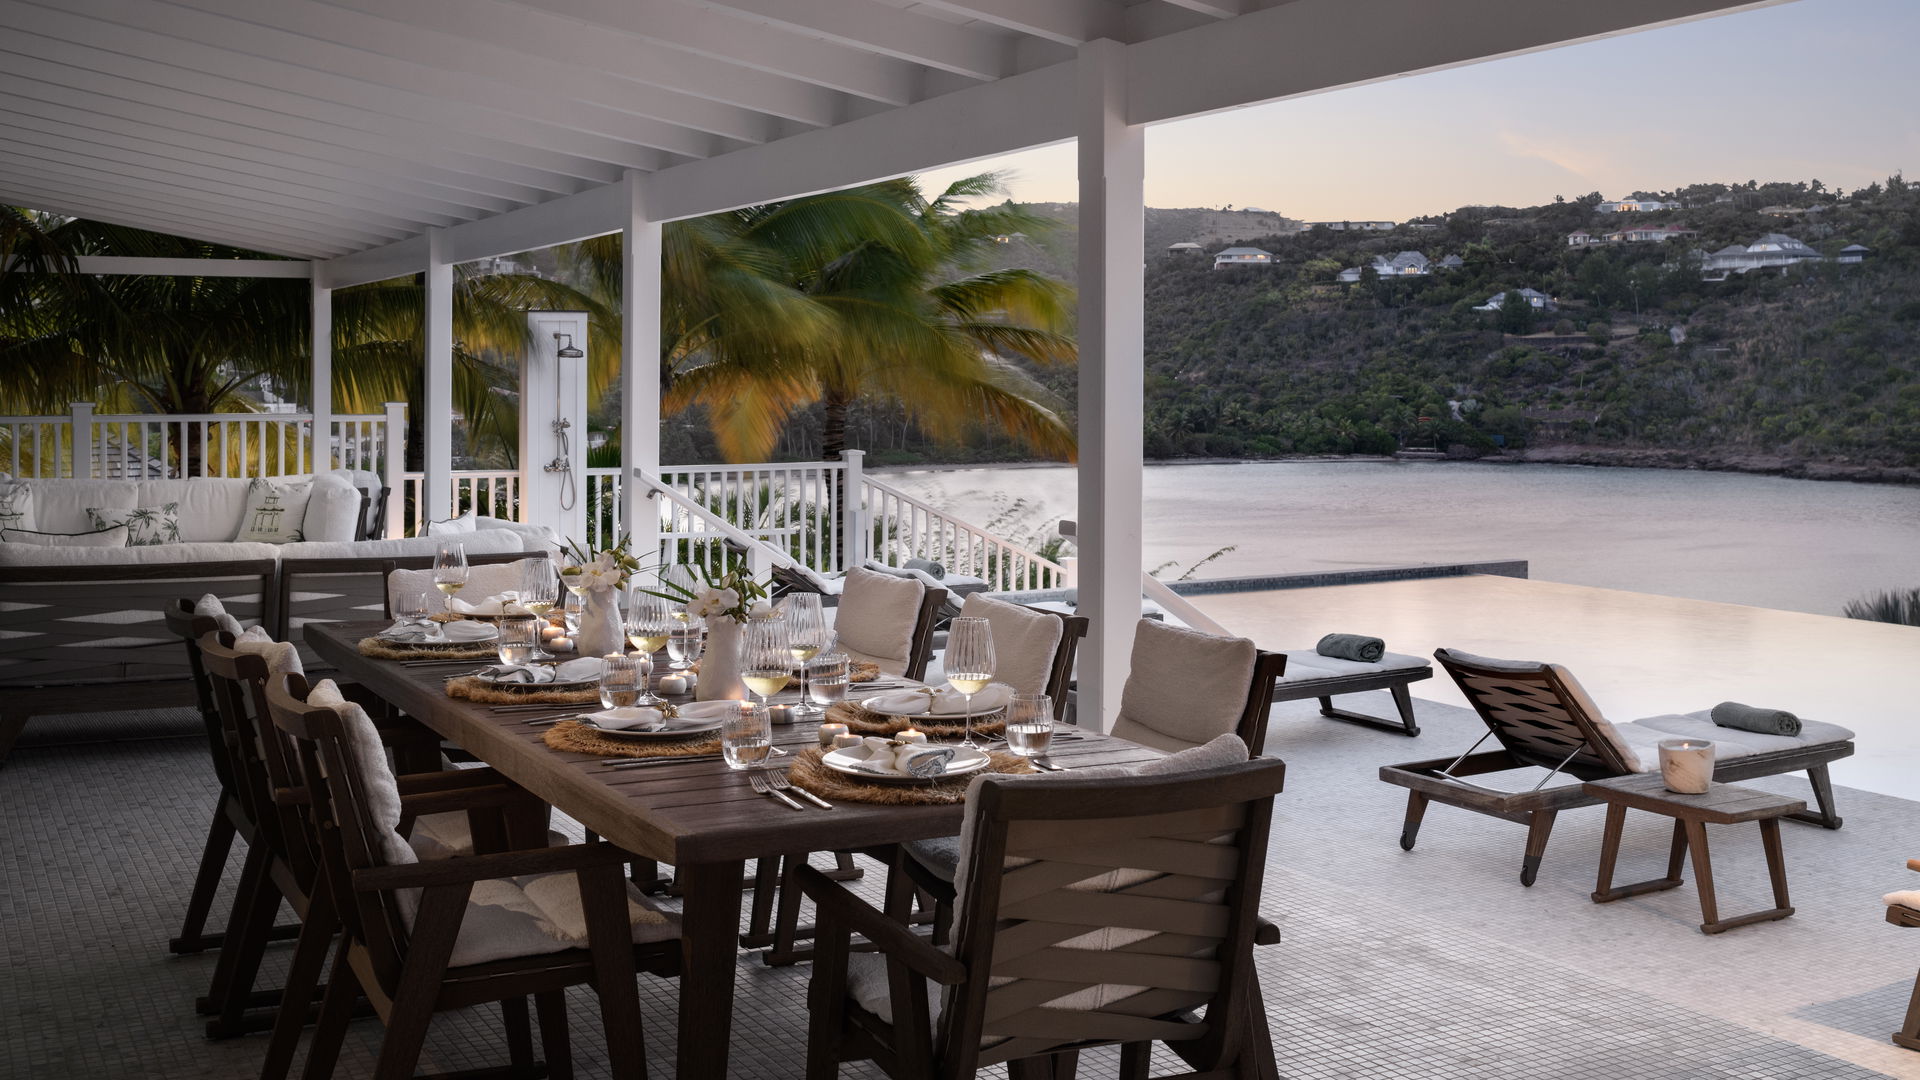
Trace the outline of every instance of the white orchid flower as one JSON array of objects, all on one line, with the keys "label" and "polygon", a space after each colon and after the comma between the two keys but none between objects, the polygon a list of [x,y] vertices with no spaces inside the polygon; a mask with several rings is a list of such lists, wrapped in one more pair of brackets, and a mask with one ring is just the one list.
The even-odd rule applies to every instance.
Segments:
[{"label": "white orchid flower", "polygon": [[733,588],[723,588],[716,591],[716,598],[719,603],[721,613],[736,608],[741,604],[741,594]]}]

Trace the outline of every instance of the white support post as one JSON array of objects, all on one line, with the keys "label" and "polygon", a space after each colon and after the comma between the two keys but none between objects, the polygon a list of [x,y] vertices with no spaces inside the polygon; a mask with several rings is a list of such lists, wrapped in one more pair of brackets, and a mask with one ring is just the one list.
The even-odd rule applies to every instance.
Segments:
[{"label": "white support post", "polygon": [[312,415],[310,445],[310,471],[317,474],[333,469],[332,326],[332,290],[321,283],[320,276],[316,272],[311,284],[311,375],[310,410]]},{"label": "white support post", "polygon": [[1104,38],[1081,46],[1076,66],[1079,199],[1078,569],[1080,612],[1091,620],[1089,638],[1079,655],[1077,722],[1103,731],[1110,730],[1117,713],[1141,605],[1143,482],[1144,129],[1127,124],[1125,46]]},{"label": "white support post", "polygon": [[622,236],[623,283],[621,435],[620,528],[632,536],[630,550],[648,558],[660,548],[659,508],[635,478],[637,469],[658,477],[661,468],[660,335],[662,224],[647,217],[640,174],[631,170],[626,174],[627,214]]},{"label": "white support post", "polygon": [[870,542],[862,500],[864,484],[864,450],[843,450],[845,466],[838,522],[842,537],[841,551],[843,561],[838,570],[865,565],[867,547]]},{"label": "white support post", "polygon": [[423,426],[423,480],[419,495],[418,520],[422,523],[451,516],[453,507],[452,462],[452,434],[453,264],[443,260],[441,252],[443,238],[440,229],[430,229],[427,234],[426,298],[423,414],[415,419]]},{"label": "white support post", "polygon": [[383,485],[389,489],[383,535],[388,538],[399,538],[404,535],[405,523],[406,472],[405,463],[407,404],[403,402],[386,402],[385,406],[384,449],[382,464]]},{"label": "white support post", "polygon": [[[70,425],[69,432],[70,446],[68,472],[71,478],[93,478],[95,430],[93,415],[96,405],[91,402],[72,402],[70,406]],[[57,475],[57,464],[53,474]],[[55,452],[57,456],[57,440]]]},{"label": "white support post", "polygon": [[586,490],[587,358],[559,358],[563,338],[585,354],[587,347],[588,316],[585,312],[527,312],[531,342],[522,368],[518,456],[520,465],[519,521],[548,527],[560,536],[585,546],[588,542]]}]

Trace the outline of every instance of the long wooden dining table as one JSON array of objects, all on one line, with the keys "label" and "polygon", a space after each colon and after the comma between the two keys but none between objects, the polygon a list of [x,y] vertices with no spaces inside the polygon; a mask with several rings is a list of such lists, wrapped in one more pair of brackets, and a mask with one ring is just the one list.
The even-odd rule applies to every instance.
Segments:
[{"label": "long wooden dining table", "polygon": [[[528,723],[528,715],[450,697],[443,686],[455,666],[417,666],[360,655],[356,642],[389,626],[383,622],[312,624],[304,628],[305,640],[339,678],[359,683],[610,842],[638,856],[673,865],[684,899],[681,926],[683,957],[679,999],[677,1076],[711,1079],[727,1075],[745,860],[867,847],[956,834],[962,822],[963,806],[894,806],[837,801],[833,810],[793,810],[752,790],[746,773],[709,760],[622,770],[606,766],[602,757],[551,750],[542,740],[543,727]],[[1068,767],[1139,763],[1162,755],[1113,736],[1097,736],[1058,745],[1049,757]],[[791,750],[817,744],[815,723],[775,726],[774,744]],[[798,700],[791,691],[774,699]]]}]

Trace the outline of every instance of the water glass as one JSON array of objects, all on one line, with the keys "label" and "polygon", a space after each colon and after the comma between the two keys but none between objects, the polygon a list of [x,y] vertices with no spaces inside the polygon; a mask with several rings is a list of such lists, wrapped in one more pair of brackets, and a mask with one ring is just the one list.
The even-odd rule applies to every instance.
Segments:
[{"label": "water glass", "polygon": [[1054,726],[1054,714],[1050,697],[1045,694],[1017,694],[1012,699],[1006,711],[1005,731],[1009,751],[1019,756],[1030,758],[1044,757],[1049,752]]},{"label": "water glass", "polygon": [[671,661],[670,667],[676,671],[686,671],[702,657],[704,649],[704,620],[686,613],[681,608],[681,613],[686,615],[685,622],[676,622],[668,637],[667,651]]},{"label": "water glass", "polygon": [[639,703],[646,688],[646,678],[637,658],[621,654],[611,654],[602,658],[603,669],[599,684],[599,700],[603,709],[631,707]]},{"label": "water glass", "polygon": [[396,628],[428,625],[429,591],[423,586],[403,586],[397,590],[393,598],[393,611],[396,622]]},{"label": "water glass", "polygon": [[501,665],[522,666],[531,661],[538,646],[540,620],[532,617],[501,618],[497,623],[498,639],[498,658]]},{"label": "water glass", "polygon": [[763,704],[742,701],[738,711],[725,717],[721,732],[722,757],[726,764],[733,769],[745,769],[765,763],[770,756],[772,743],[771,718],[768,708]]},{"label": "water glass", "polygon": [[823,653],[810,662],[806,668],[808,678],[807,693],[812,703],[824,707],[829,707],[845,699],[849,683],[849,659],[844,653]]}]

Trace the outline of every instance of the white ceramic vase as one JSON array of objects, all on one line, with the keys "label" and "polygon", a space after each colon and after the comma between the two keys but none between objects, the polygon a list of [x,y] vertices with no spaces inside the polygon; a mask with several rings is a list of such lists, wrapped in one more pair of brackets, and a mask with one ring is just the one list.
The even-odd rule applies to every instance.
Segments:
[{"label": "white ceramic vase", "polygon": [[741,677],[742,623],[728,617],[714,617],[707,620],[707,634],[695,694],[696,700],[746,700],[748,691]]},{"label": "white ceramic vase", "polygon": [[625,643],[616,590],[609,588],[587,590],[581,597],[583,603],[575,642],[578,655],[585,657],[597,657],[622,652]]}]

